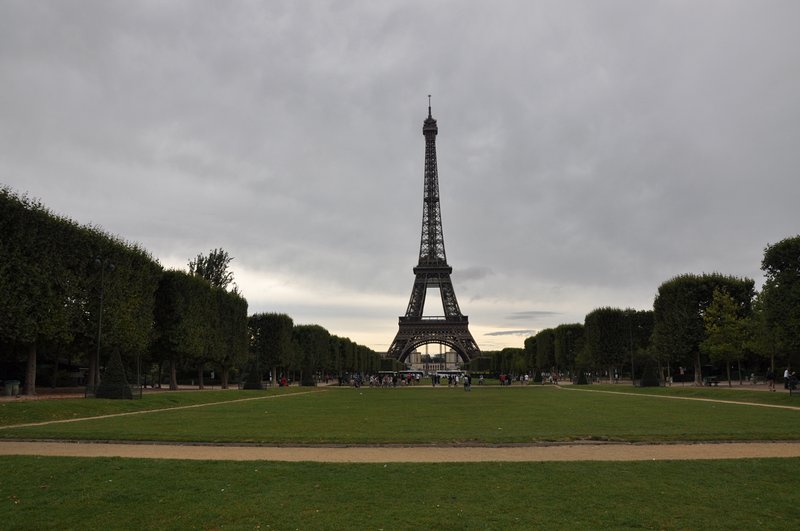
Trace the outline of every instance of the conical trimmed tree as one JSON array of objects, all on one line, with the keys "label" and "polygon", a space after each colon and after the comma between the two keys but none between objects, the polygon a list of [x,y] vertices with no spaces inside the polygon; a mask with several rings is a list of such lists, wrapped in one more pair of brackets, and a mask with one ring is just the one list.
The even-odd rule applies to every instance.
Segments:
[{"label": "conical trimmed tree", "polygon": [[264,389],[264,385],[262,381],[262,375],[259,369],[259,364],[254,358],[249,365],[248,373],[244,379],[243,388],[250,390],[257,389],[259,390]]},{"label": "conical trimmed tree", "polygon": [[647,365],[642,373],[642,377],[639,384],[640,387],[657,387],[661,385],[661,380],[657,368],[651,365]]},{"label": "conical trimmed tree", "polygon": [[122,399],[132,399],[133,397],[125,375],[125,371],[121,359],[121,357],[118,350],[114,350],[109,360],[109,362],[102,379],[96,390],[95,395],[96,398]]}]

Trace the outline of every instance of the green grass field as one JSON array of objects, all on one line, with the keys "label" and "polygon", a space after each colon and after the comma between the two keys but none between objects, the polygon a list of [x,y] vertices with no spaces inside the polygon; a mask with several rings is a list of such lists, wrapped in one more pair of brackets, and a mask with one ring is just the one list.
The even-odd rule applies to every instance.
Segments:
[{"label": "green grass field", "polygon": [[[566,390],[550,386],[517,388],[485,387],[466,393],[458,388],[362,389],[276,390],[259,394],[251,392],[187,393],[147,396],[142,401],[72,400],[10,404],[0,407],[0,427],[24,422],[25,414],[32,419],[67,418],[112,414],[115,407],[126,412],[132,407],[157,410],[150,413],[29,427],[0,429],[0,438],[273,443],[278,444],[490,444],[586,440],[666,442],[670,441],[793,440],[800,438],[800,410],[758,407],[754,405],[667,399],[638,393],[614,394]],[[671,395],[784,403],[787,396],[742,391],[677,389],[665,391]],[[223,396],[228,402],[188,409],[162,410],[167,407],[219,401]],[[592,389],[620,391],[619,386]],[[260,396],[264,399],[232,401]],[[15,408],[28,408],[24,415]]]},{"label": "green grass field", "polygon": [[[423,464],[344,464],[31,457],[0,457],[0,526],[9,529],[687,529],[783,529],[796,527],[800,517],[800,459],[748,459],[703,461]],[[724,389],[671,388],[650,390],[618,386],[588,386],[589,391],[610,391],[614,394],[531,386],[526,388],[477,387],[469,394],[460,389],[278,389],[267,391],[185,392],[147,395],[141,401],[71,400],[0,403],[0,437],[117,440],[350,444],[505,443],[584,440],[657,441],[800,440],[800,410],[759,407],[755,404],[800,406],[798,397]],[[148,413],[16,429],[18,424],[152,410]],[[662,398],[711,398],[749,403],[739,404]],[[215,404],[172,411],[168,408]]]},{"label": "green grass field", "polygon": [[140,459],[0,457],[4,480],[0,484],[0,512],[4,529],[543,529],[796,529],[800,511],[797,501],[799,459],[771,459],[716,461],[605,463],[531,463],[346,465],[309,463],[159,461]]}]

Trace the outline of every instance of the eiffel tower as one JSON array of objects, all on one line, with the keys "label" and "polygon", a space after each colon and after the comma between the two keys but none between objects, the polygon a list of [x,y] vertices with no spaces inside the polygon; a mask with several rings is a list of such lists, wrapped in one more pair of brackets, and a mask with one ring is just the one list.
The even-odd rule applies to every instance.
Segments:
[{"label": "eiffel tower", "polygon": [[[405,316],[399,317],[399,330],[387,353],[387,357],[404,362],[417,347],[427,344],[442,344],[453,349],[465,363],[480,355],[480,351],[468,329],[468,317],[461,313],[450,277],[453,268],[447,264],[444,243],[440,207],[437,163],[435,139],[438,132],[437,121],[432,117],[429,94],[428,116],[423,125],[423,133],[426,145],[425,154],[424,195],[421,240],[418,266],[413,268],[415,279]],[[422,316],[428,288],[439,288],[445,316]]]}]

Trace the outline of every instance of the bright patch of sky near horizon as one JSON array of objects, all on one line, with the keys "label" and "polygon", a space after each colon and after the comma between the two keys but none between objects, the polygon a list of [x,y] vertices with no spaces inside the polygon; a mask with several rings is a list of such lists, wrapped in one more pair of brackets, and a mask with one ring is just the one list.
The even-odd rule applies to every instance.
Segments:
[{"label": "bright patch of sky near horizon", "polygon": [[419,246],[424,158],[422,126],[430,93],[439,127],[437,147],[444,236],[456,294],[479,346],[485,350],[521,345],[525,337],[542,328],[578,321],[598,306],[650,308],[659,284],[678,274],[716,271],[763,281],[759,267],[765,245],[799,233],[800,159],[800,4],[792,0],[603,1],[546,1],[226,2],[3,1],[0,8],[0,183],[38,198],[55,211],[142,244],[166,266],[184,268],[190,257],[220,246],[234,256],[233,273],[253,312],[279,311],[384,352],[408,303]]}]

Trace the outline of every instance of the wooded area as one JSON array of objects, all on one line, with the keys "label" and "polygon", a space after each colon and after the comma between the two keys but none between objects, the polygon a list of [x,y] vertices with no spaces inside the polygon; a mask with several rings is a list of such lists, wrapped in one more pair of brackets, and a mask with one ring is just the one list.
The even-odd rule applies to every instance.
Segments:
[{"label": "wooded area", "polygon": [[[82,385],[95,388],[112,353],[118,354],[128,371],[140,366],[152,383],[161,384],[166,370],[170,388],[177,388],[179,372],[196,371],[196,384],[202,388],[207,369],[219,370],[219,384],[226,389],[232,372],[247,370],[258,380],[265,375],[252,367],[280,368],[310,377],[323,370],[331,372],[373,370],[379,363],[379,356],[367,348],[329,334],[324,328],[315,325],[294,327],[288,315],[288,342],[265,343],[259,316],[248,317],[248,303],[238,291],[228,267],[232,258],[218,248],[189,262],[189,271],[166,270],[144,249],[92,226],[84,226],[55,214],[39,202],[16,194],[8,188],[0,188],[0,344],[0,379],[23,379],[25,394],[34,394],[37,380],[53,386]],[[46,365],[51,370],[42,375],[36,368]]]}]

